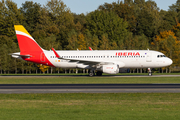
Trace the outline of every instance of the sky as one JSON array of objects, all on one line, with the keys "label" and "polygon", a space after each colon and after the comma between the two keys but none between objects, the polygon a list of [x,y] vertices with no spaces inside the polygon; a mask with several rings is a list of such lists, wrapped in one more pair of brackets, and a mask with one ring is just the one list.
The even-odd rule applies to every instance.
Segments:
[{"label": "sky", "polygon": [[[105,2],[110,3],[119,1],[117,0],[61,0],[68,6],[66,7],[70,8],[71,12],[78,14],[84,13],[84,14],[88,13],[97,9],[99,5],[103,5]],[[176,3],[177,0],[152,0],[154,1],[158,4],[157,5],[160,9],[167,10],[168,10],[171,5]],[[36,2],[41,4],[42,6],[46,4],[48,0],[11,0],[14,2],[18,5],[18,8],[21,7],[22,2],[23,3],[25,3],[25,1],[31,1]]]}]

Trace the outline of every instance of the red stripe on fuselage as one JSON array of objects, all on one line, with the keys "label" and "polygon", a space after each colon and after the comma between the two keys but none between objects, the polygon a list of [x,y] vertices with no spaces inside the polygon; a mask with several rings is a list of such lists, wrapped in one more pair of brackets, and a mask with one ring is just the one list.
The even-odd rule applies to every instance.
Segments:
[{"label": "red stripe on fuselage", "polygon": [[[20,54],[23,55],[31,55],[31,57],[29,58],[22,57],[22,59],[23,59],[30,62],[34,62],[34,63],[46,65],[54,67],[54,66],[48,59],[45,55],[46,54],[41,54],[44,53],[44,52],[36,42],[30,38],[23,35],[17,35],[18,42],[20,50]],[[44,57],[43,59],[41,58]]]}]

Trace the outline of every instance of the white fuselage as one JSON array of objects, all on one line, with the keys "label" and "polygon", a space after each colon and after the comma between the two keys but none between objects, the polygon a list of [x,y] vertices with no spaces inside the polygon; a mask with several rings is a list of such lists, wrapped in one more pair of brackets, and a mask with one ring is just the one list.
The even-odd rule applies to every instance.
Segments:
[{"label": "white fuselage", "polygon": [[56,67],[67,68],[85,68],[90,65],[86,65],[79,63],[76,61],[74,62],[69,60],[78,60],[83,61],[85,60],[93,62],[93,61],[97,62],[97,61],[101,62],[98,64],[106,64],[112,63],[110,64],[115,64],[119,65],[119,68],[153,68],[164,67],[168,66],[172,64],[172,60],[169,58],[164,56],[164,54],[160,52],[148,50],[99,50],[95,51],[57,51],[57,52],[63,59],[58,59],[55,55],[53,51],[44,51],[45,55],[50,62]]}]

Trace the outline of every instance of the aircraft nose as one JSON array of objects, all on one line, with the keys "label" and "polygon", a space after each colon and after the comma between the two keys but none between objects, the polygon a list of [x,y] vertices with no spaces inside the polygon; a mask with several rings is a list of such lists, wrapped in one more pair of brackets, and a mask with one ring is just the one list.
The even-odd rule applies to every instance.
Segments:
[{"label": "aircraft nose", "polygon": [[169,65],[170,65],[174,62],[169,58],[167,62],[168,64]]}]

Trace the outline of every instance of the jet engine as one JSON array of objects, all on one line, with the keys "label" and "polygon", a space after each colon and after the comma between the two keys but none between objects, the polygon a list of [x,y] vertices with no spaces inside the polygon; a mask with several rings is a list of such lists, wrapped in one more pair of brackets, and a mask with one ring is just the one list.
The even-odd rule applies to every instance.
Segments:
[{"label": "jet engine", "polygon": [[103,73],[114,74],[120,73],[119,72],[119,66],[117,65],[103,65],[102,69]]}]

